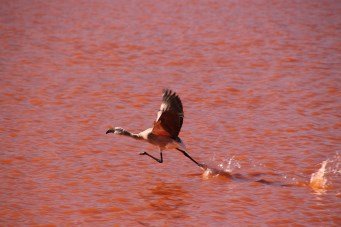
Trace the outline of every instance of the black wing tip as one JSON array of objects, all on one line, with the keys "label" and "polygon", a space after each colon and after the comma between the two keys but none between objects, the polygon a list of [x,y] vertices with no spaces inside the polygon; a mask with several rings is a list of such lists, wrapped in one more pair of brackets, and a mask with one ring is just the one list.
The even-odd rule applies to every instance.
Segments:
[{"label": "black wing tip", "polygon": [[164,96],[165,95],[169,95],[173,93],[176,93],[174,92],[170,89],[168,88],[164,88],[163,91]]},{"label": "black wing tip", "polygon": [[175,105],[178,112],[183,113],[183,106],[180,98],[177,93],[171,90],[172,89],[165,88],[167,89],[163,89],[163,95],[162,99],[164,103],[173,103],[173,107],[175,103]]},{"label": "black wing tip", "polygon": [[164,88],[163,91],[163,96],[164,98],[173,96],[178,97],[177,93],[172,90],[168,88]]}]

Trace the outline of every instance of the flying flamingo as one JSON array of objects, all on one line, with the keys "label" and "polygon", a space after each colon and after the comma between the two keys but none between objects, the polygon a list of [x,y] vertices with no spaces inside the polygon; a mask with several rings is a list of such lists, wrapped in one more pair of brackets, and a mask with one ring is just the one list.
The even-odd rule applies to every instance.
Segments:
[{"label": "flying flamingo", "polygon": [[111,133],[130,137],[137,140],[146,141],[154,145],[159,147],[160,155],[159,159],[153,156],[146,152],[141,152],[140,155],[146,155],[152,158],[161,164],[163,161],[162,151],[169,149],[176,149],[181,152],[192,161],[197,165],[202,168],[207,167],[203,164],[199,163],[190,156],[187,152],[185,145],[178,135],[181,129],[183,123],[184,115],[182,103],[180,99],[176,93],[168,89],[163,91],[162,103],[160,109],[157,114],[157,118],[154,122],[153,127],[136,134],[130,132],[120,127],[111,128],[107,130],[106,134]]}]

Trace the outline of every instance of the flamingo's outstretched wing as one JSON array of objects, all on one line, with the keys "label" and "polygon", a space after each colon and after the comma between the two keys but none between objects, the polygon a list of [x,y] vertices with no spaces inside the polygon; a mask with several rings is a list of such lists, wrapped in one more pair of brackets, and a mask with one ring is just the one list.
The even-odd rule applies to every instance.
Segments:
[{"label": "flamingo's outstretched wing", "polygon": [[169,136],[175,139],[177,138],[182,126],[184,116],[182,103],[180,99],[176,93],[168,89],[165,89],[163,95],[162,103],[158,112],[156,121],[154,123],[152,133],[158,135]]}]

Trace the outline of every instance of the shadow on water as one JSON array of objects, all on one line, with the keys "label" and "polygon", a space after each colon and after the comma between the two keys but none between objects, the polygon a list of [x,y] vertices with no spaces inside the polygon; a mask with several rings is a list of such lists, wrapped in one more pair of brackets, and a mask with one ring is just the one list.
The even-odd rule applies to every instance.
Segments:
[{"label": "shadow on water", "polygon": [[[243,174],[237,173],[232,173],[213,166],[207,166],[207,167],[202,174],[203,179],[206,180],[213,178],[223,178],[231,180],[242,181],[254,182],[262,184],[278,186],[286,187],[299,186],[303,186],[302,183],[286,183],[279,181],[265,179],[263,178],[259,179],[259,178],[270,174],[260,173]],[[278,174],[275,174],[275,173],[271,175],[280,177],[282,175]]]}]

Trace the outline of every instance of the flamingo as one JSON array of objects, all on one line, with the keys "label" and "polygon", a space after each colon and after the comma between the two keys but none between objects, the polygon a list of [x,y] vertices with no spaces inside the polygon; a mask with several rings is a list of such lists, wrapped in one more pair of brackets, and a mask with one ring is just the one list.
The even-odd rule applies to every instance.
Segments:
[{"label": "flamingo", "polygon": [[146,152],[141,152],[140,155],[146,155],[158,162],[163,164],[163,159],[162,152],[167,149],[175,149],[181,152],[188,158],[197,165],[203,169],[206,168],[204,164],[199,163],[188,154],[187,150],[185,145],[178,135],[179,135],[183,123],[184,115],[182,103],[179,97],[176,93],[166,88],[163,92],[162,101],[159,112],[158,111],[156,120],[154,122],[153,127],[136,134],[130,132],[120,127],[111,128],[106,131],[106,134],[113,133],[119,135],[126,136],[132,138],[136,140],[149,142],[151,144],[158,147],[160,152],[160,158],[155,157]]}]

